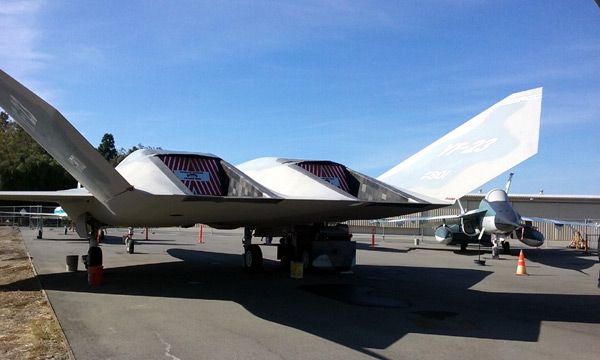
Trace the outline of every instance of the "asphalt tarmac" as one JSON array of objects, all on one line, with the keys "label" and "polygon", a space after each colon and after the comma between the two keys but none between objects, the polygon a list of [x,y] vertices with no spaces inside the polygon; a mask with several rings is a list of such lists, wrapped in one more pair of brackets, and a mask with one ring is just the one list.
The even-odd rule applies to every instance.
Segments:
[{"label": "asphalt tarmac", "polygon": [[64,235],[61,229],[45,229],[43,240],[35,239],[36,231],[23,229],[22,233],[40,278],[77,359],[466,359],[597,359],[600,352],[600,290],[597,286],[599,266],[595,251],[588,254],[551,245],[540,249],[525,248],[528,276],[515,276],[517,253],[492,260],[489,251],[483,254],[487,266],[478,266],[472,261],[478,257],[475,246],[463,255],[453,248],[426,241],[415,247],[413,238],[387,237],[371,249],[369,235],[354,235],[358,243],[357,265],[352,272],[340,274],[319,271],[309,272],[300,280],[291,279],[275,259],[275,247],[263,247],[265,270],[259,273],[246,273],[241,267],[241,232],[204,229],[203,244],[198,244],[198,229],[168,229],[150,231],[148,242],[137,229],[135,254],[126,253],[121,237],[125,230],[110,230],[101,246],[104,257],[104,283],[90,288],[80,262],[78,272],[65,272],[65,255],[87,253],[87,242],[72,234]]}]

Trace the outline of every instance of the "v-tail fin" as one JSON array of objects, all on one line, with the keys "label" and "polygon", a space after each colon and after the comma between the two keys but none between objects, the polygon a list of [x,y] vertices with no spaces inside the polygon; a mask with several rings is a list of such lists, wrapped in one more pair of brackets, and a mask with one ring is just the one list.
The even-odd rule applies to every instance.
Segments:
[{"label": "v-tail fin", "polygon": [[4,72],[0,69],[0,106],[35,140],[80,183],[97,198],[104,203],[124,192],[131,189],[131,186],[61,114],[56,109]]},{"label": "v-tail fin", "polygon": [[441,202],[450,203],[512,168],[537,153],[541,111],[542,87],[531,90],[515,93],[505,98],[417,153],[378,177],[378,179],[395,187],[436,199]]}]

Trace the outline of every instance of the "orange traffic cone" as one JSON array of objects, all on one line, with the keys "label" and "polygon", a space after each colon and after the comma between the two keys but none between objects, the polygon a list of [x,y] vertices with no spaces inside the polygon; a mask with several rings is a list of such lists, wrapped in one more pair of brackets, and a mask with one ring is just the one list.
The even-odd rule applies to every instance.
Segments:
[{"label": "orange traffic cone", "polygon": [[528,275],[526,271],[525,258],[523,250],[521,250],[520,253],[519,257],[516,271],[516,275]]}]

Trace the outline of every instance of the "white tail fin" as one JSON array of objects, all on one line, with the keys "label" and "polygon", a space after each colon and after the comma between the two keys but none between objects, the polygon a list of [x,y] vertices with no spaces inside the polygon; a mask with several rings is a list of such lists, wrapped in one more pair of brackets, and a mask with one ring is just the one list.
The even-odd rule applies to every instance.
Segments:
[{"label": "white tail fin", "polygon": [[378,179],[398,188],[404,189],[436,199],[442,202],[451,203],[537,153],[541,110],[542,87],[510,95],[380,176]]},{"label": "white tail fin", "polygon": [[0,69],[0,106],[34,139],[80,183],[101,201],[105,202],[130,189],[131,185],[108,163],[74,127],[53,107],[4,72]]}]

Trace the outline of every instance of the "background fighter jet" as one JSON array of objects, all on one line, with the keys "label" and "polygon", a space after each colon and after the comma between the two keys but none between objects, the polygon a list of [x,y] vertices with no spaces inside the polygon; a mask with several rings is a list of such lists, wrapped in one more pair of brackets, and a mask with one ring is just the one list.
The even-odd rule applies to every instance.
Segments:
[{"label": "background fighter jet", "polygon": [[388,220],[388,222],[425,221],[441,221],[442,223],[435,231],[435,238],[439,243],[452,244],[460,243],[461,251],[465,251],[468,243],[478,243],[480,236],[485,245],[490,245],[490,239],[495,238],[503,248],[505,253],[510,253],[510,245],[507,238],[517,239],[530,247],[540,247],[544,242],[544,235],[533,226],[531,222],[548,222],[557,226],[576,225],[595,227],[600,225],[594,224],[565,221],[554,219],[523,217],[513,208],[509,200],[508,194],[512,180],[513,173],[510,173],[505,189],[491,189],[481,201],[477,209],[465,211],[459,203],[462,212],[457,215],[447,215],[427,217],[410,217],[399,219]]},{"label": "background fighter jet", "polygon": [[[0,70],[0,106],[85,188],[48,192],[0,192],[0,199],[58,202],[66,210],[81,236],[87,236],[89,227],[94,235],[104,226],[186,226],[202,223],[218,228],[244,228],[244,265],[254,269],[262,266],[262,254],[258,244],[252,244],[252,237],[282,237],[278,246],[278,257],[285,263],[293,259],[301,261],[307,266],[331,266],[342,270],[354,264],[356,247],[346,226],[339,223],[351,219],[373,219],[414,213],[449,205],[456,199],[526,159],[537,152],[542,88],[512,94],[376,179],[360,173],[336,162],[277,158],[262,158],[249,161],[236,167],[212,154],[143,149],[132,153],[114,169],[57,110],[5,73]],[[90,236],[90,257],[102,257],[94,237]]]},{"label": "background fighter jet", "polygon": [[54,219],[69,219],[68,215],[63,209],[59,206],[54,209],[52,213],[34,212],[28,212],[24,209],[18,212],[0,212],[0,215],[9,215],[28,216],[32,219],[38,219],[38,235],[37,239],[41,239],[43,234],[43,220],[47,218]]},{"label": "background fighter jet", "polygon": [[33,216],[48,218],[60,218],[58,219],[68,218],[68,216],[66,212],[59,206],[54,209],[52,213],[32,212],[28,212],[23,209],[21,211],[17,212],[6,212],[0,211],[0,214],[15,215],[26,216],[30,216],[35,217]]}]

